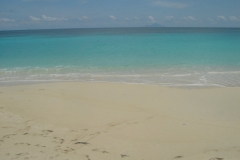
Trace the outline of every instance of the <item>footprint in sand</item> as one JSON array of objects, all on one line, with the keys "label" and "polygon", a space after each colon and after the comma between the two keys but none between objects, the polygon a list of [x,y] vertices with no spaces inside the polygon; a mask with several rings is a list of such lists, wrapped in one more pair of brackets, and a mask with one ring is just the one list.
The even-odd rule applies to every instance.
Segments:
[{"label": "footprint in sand", "polygon": [[11,134],[3,136],[4,139],[9,138],[12,136],[15,136],[17,134]]},{"label": "footprint in sand", "polygon": [[6,153],[5,156],[10,156],[10,153]]},{"label": "footprint in sand", "polygon": [[68,148],[64,150],[61,152],[66,154],[70,152],[75,151],[73,148],[66,147]]},{"label": "footprint in sand", "polygon": [[108,153],[110,152],[103,150],[105,149],[100,149],[96,148],[91,150],[95,152],[100,152],[104,154]]},{"label": "footprint in sand", "polygon": [[[63,144],[65,141],[64,139],[57,139],[57,137],[54,137],[54,139],[56,139],[55,141],[51,141],[57,143],[57,144]],[[57,141],[56,141],[57,140]]]},{"label": "footprint in sand", "polygon": [[42,132],[46,133],[50,133],[54,131],[50,130],[42,130]]},{"label": "footprint in sand", "polygon": [[71,130],[71,132],[77,132],[77,130]]},{"label": "footprint in sand", "polygon": [[45,147],[47,146],[42,146],[38,144],[34,146],[39,147]]},{"label": "footprint in sand", "polygon": [[74,144],[82,144],[86,145],[90,143],[86,142],[77,142]]},{"label": "footprint in sand", "polygon": [[208,160],[224,160],[224,158],[214,157],[215,158],[211,158]]},{"label": "footprint in sand", "polygon": [[130,156],[123,154],[122,155],[121,153],[121,158],[125,158]]},{"label": "footprint in sand", "polygon": [[79,139],[75,139],[71,140],[71,141],[75,142]]},{"label": "footprint in sand", "polygon": [[13,145],[22,145],[29,146],[30,144],[29,143],[25,143],[21,142],[22,143],[16,143]]},{"label": "footprint in sand", "polygon": [[212,152],[218,152],[218,150],[214,149],[210,150],[208,150],[203,153]]},{"label": "footprint in sand", "polygon": [[64,143],[64,139],[60,139],[60,144]]},{"label": "footprint in sand", "polygon": [[16,154],[16,156],[26,156],[30,154],[28,153],[20,153]]},{"label": "footprint in sand", "polygon": [[175,157],[174,158],[174,159],[183,158],[183,156],[177,156]]},{"label": "footprint in sand", "polygon": [[12,128],[14,127],[10,127],[4,126],[5,127],[0,127],[6,129]]},{"label": "footprint in sand", "polygon": [[27,132],[32,128],[29,126],[26,127],[22,129],[20,129],[16,132]]},{"label": "footprint in sand", "polygon": [[88,160],[91,160],[87,154],[86,157]]}]

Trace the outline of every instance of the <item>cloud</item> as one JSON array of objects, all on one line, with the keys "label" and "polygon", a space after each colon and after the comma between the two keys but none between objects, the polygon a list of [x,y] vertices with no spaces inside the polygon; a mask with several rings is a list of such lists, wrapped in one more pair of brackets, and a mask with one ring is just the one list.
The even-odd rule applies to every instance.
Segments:
[{"label": "cloud", "polygon": [[153,18],[155,17],[150,16],[148,18],[153,22],[157,21]]},{"label": "cloud", "polygon": [[129,18],[124,18],[127,20],[129,20]]},{"label": "cloud", "polygon": [[77,19],[81,20],[85,20],[89,18],[90,17],[85,16],[81,16],[83,17]]},{"label": "cloud", "polygon": [[42,15],[42,19],[46,21],[53,21],[64,20],[68,20],[64,18],[48,17],[44,15]]},{"label": "cloud", "polygon": [[139,20],[139,18],[135,16],[134,19]]},{"label": "cloud", "polygon": [[185,16],[187,17],[182,17],[183,20],[194,21],[197,19],[191,16]]},{"label": "cloud", "polygon": [[109,16],[109,17],[114,20],[116,20],[116,17],[112,15]]},{"label": "cloud", "polygon": [[165,20],[174,20],[174,17],[172,16],[167,16],[166,15]]},{"label": "cloud", "polygon": [[167,8],[171,8],[182,9],[187,7],[187,5],[182,3],[178,3],[168,2],[160,1],[157,1],[153,2],[154,7],[155,6],[158,6]]},{"label": "cloud", "polygon": [[227,19],[223,16],[217,16],[218,19],[226,21]]},{"label": "cloud", "polygon": [[0,18],[0,22],[15,22],[15,20],[7,18]]},{"label": "cloud", "polygon": [[235,16],[231,16],[228,18],[232,21],[239,21],[239,19]]},{"label": "cloud", "polygon": [[63,18],[49,17],[45,15],[42,15],[41,18],[36,17],[32,16],[29,16],[29,18],[33,21],[56,21],[67,20],[69,19]]},{"label": "cloud", "polygon": [[33,16],[29,16],[29,18],[33,21],[40,21],[42,19],[38,18],[37,18]]}]

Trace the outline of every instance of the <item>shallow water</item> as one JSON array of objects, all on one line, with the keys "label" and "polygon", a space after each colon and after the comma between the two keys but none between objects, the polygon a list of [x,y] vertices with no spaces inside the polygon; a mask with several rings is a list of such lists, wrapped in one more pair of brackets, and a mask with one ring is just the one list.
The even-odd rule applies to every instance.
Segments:
[{"label": "shallow water", "polygon": [[240,87],[240,29],[228,28],[112,28],[108,29],[73,29],[51,30],[8,31],[0,31],[0,83],[51,81],[103,81],[112,82],[135,83],[153,84],[173,86],[223,86]]}]

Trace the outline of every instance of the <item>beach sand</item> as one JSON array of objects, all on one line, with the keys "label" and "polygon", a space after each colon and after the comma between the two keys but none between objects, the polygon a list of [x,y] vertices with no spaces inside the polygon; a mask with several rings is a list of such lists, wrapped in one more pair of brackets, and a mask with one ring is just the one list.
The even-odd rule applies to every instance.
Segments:
[{"label": "beach sand", "polygon": [[11,86],[0,86],[0,160],[17,159],[26,159],[47,160],[51,159],[68,160],[150,160],[240,160],[240,88],[234,88],[170,87],[166,87],[150,85],[88,82],[63,82],[59,83],[53,83]]}]

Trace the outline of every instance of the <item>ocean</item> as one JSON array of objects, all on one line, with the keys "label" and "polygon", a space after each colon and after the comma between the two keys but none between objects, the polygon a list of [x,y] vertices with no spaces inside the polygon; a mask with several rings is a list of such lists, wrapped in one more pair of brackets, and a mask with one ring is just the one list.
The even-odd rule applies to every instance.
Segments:
[{"label": "ocean", "polygon": [[207,86],[240,87],[240,28],[165,28],[102,28],[80,29],[62,29],[40,30],[4,31],[0,31],[0,85],[39,82],[66,81],[85,81],[108,82],[133,83],[150,84],[168,86]]}]

